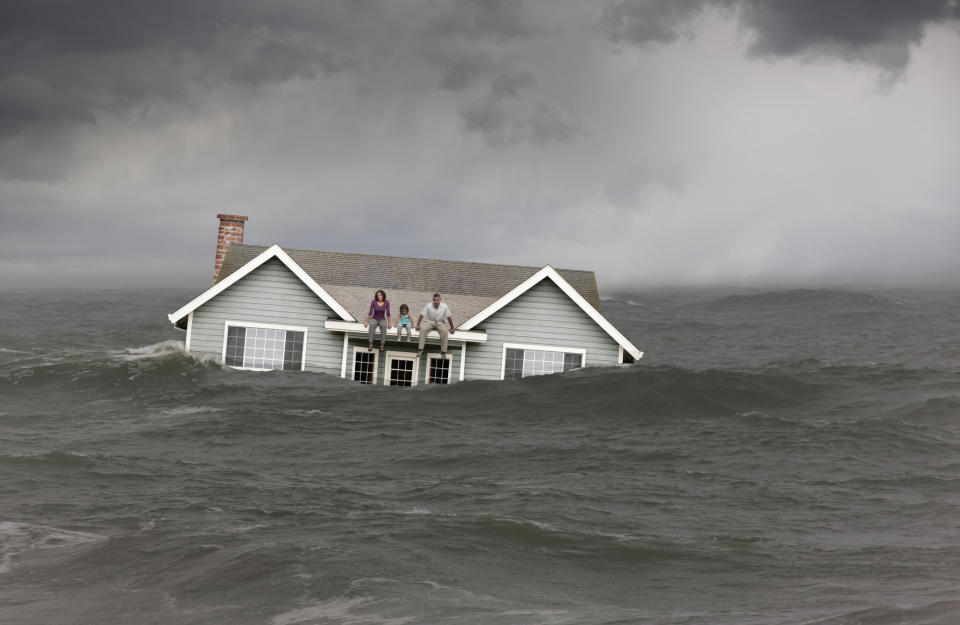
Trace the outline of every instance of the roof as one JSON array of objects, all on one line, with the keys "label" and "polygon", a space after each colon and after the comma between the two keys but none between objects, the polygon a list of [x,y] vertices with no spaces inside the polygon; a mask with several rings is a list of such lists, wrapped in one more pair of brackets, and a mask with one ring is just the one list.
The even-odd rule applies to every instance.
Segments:
[{"label": "roof", "polygon": [[[414,308],[418,302],[427,302],[434,292],[439,292],[459,319],[467,319],[540,271],[541,267],[537,267],[336,252],[290,249],[284,248],[291,258],[318,284],[344,305],[357,318],[364,318],[373,289],[381,288],[387,291],[392,302],[398,305],[404,301]],[[592,271],[557,269],[558,273],[596,310],[602,311],[595,275]],[[269,246],[230,245],[218,276],[217,284],[266,250]]]},{"label": "roof", "polygon": [[[548,265],[540,268],[518,266],[301,250],[285,250],[276,244],[269,247],[234,245],[229,248],[216,283],[200,295],[167,317],[178,327],[193,311],[271,259],[278,259],[345,322],[359,325],[358,319],[364,318],[368,309],[371,290],[377,288],[389,289],[398,310],[400,303],[412,303],[411,313],[416,315],[420,302],[428,301],[434,291],[439,291],[460,319],[467,318],[456,327],[469,331],[543,280],[550,280],[620,345],[621,353],[627,352],[638,360],[643,354],[599,312],[599,298],[593,272],[555,269]],[[406,288],[392,288],[398,284],[405,284]]]}]

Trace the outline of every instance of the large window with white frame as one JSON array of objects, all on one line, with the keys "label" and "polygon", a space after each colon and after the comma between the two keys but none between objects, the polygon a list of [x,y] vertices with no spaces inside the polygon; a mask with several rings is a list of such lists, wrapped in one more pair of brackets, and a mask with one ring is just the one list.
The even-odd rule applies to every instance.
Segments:
[{"label": "large window with white frame", "polygon": [[307,327],[291,327],[266,324],[254,324],[226,321],[223,354],[223,363],[232,367],[259,370],[303,370],[305,362],[305,347]]},{"label": "large window with white frame", "polygon": [[365,384],[376,384],[378,365],[378,351],[372,351],[365,347],[354,347],[353,372],[353,380]]},{"label": "large window with white frame", "polygon": [[434,355],[428,355],[426,369],[428,384],[449,384],[450,380],[451,360],[450,356],[442,357],[438,354]]},{"label": "large window with white frame", "polygon": [[583,367],[586,353],[586,349],[578,348],[513,344],[504,344],[503,363],[503,380],[516,380],[527,377],[561,372]]},{"label": "large window with white frame", "polygon": [[415,354],[406,352],[387,352],[385,356],[386,361],[383,384],[391,386],[402,386],[407,387],[416,386],[417,382],[417,368],[418,361]]}]

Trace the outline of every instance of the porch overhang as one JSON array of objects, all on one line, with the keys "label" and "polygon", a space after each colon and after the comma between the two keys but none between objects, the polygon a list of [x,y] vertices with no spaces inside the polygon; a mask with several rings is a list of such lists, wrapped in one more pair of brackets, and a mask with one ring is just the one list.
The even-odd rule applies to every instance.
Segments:
[{"label": "porch overhang", "polygon": [[[369,329],[359,322],[352,322],[328,319],[325,323],[325,329],[331,331],[342,332],[349,335],[368,335]],[[458,342],[465,343],[484,343],[487,339],[487,335],[485,331],[469,331],[456,329],[455,333],[449,335],[448,341],[452,343]],[[387,332],[388,336],[397,336],[397,328],[390,328]],[[411,327],[411,333],[412,337],[419,337],[420,332]]]}]

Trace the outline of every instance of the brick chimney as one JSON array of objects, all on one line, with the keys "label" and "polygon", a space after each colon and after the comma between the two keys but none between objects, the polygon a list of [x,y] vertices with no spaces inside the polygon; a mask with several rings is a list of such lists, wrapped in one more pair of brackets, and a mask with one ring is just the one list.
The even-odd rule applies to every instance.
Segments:
[{"label": "brick chimney", "polygon": [[249,218],[246,216],[224,214],[218,214],[217,216],[220,221],[216,253],[214,275],[214,282],[216,282],[218,276],[228,247],[232,244],[243,244],[244,222]]}]

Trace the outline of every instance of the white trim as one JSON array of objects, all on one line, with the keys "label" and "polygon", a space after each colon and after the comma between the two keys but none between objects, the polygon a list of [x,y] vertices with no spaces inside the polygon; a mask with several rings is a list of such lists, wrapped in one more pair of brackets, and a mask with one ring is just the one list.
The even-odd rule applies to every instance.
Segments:
[{"label": "white trim", "polygon": [[584,348],[576,347],[549,345],[540,345],[513,343],[503,343],[504,351],[508,348],[517,349],[541,351],[547,351],[569,353],[577,353],[586,356],[587,350]]},{"label": "white trim", "polygon": [[550,279],[596,323],[621,346],[636,359],[641,359],[643,354],[598,311],[588,302],[554,269],[550,265],[546,265],[532,276],[459,326],[464,330],[469,331],[546,278]]},{"label": "white trim", "polygon": [[[352,322],[333,319],[326,319],[324,326],[326,330],[345,332],[352,335],[362,335],[367,336],[369,331],[361,322]],[[483,343],[487,341],[487,335],[485,331],[468,331],[457,329],[454,334],[448,334],[448,341],[453,342],[464,342]],[[411,327],[411,344],[414,339],[419,337],[420,332]],[[397,337],[397,332],[394,327],[387,330],[387,337]]]},{"label": "white trim", "polygon": [[444,358],[440,356],[441,352],[424,353],[423,357],[425,364],[425,384],[429,385],[438,383],[431,382],[429,374],[430,360],[433,359],[450,361],[447,368],[448,372],[447,386],[450,384],[451,380],[452,357],[449,352]]},{"label": "white trim", "polygon": [[189,353],[190,352],[192,336],[192,328],[193,312],[190,312],[187,317],[187,324],[185,342],[185,352]]},{"label": "white trim", "polygon": [[346,373],[348,351],[349,335],[345,333],[344,336],[342,357],[341,374],[341,378],[346,378]]},{"label": "white trim", "polygon": [[[305,371],[305,364],[309,329],[305,326],[295,326],[256,322],[229,320],[224,320],[224,332],[223,345],[221,355],[221,363],[234,369],[240,370],[261,371],[273,371],[274,369],[247,367],[231,365],[226,365],[225,359],[228,333],[229,326],[238,327],[280,330],[298,332],[302,332],[304,336],[301,363],[301,371]],[[192,312],[189,314],[192,319]]]},{"label": "white trim", "polygon": [[221,358],[220,362],[226,366],[225,358],[228,339],[228,330],[229,324],[225,321],[224,325],[222,347]]},{"label": "white trim", "polygon": [[465,359],[466,345],[465,343],[461,346],[460,363],[459,381],[464,381],[465,369]]},{"label": "white trim", "polygon": [[415,352],[385,351],[385,373],[382,384],[390,386],[390,365],[392,359],[409,360],[413,362],[412,381],[411,386],[417,386],[418,380],[419,359]]},{"label": "white trim", "polygon": [[356,355],[359,350],[365,353],[372,353],[374,356],[373,371],[373,376],[369,384],[376,385],[379,363],[379,350],[373,350],[372,352],[366,347],[358,347],[354,346],[353,357],[351,360],[351,380],[354,380],[355,370]]},{"label": "white trim", "polygon": [[618,356],[618,364],[624,364],[624,350],[622,344],[620,347],[619,345]]},{"label": "white trim", "polygon": [[217,283],[176,311],[168,315],[168,319],[174,324],[185,316],[225,290],[272,258],[277,258],[301,280],[305,285],[337,314],[343,319],[349,321],[356,321],[345,308],[315,281],[278,245],[274,244],[221,281]]},{"label": "white trim", "polygon": [[586,355],[588,351],[584,348],[574,347],[551,346],[511,343],[504,343],[502,348],[501,371],[500,381],[505,379],[505,371],[506,353],[507,349],[515,349],[537,351],[548,351],[562,353],[576,353],[581,355],[581,368],[586,367],[587,361]]},{"label": "white trim", "polygon": [[267,329],[303,332],[306,334],[308,331],[308,326],[299,326],[279,324],[263,323],[254,321],[224,320],[225,327],[229,325]]}]

